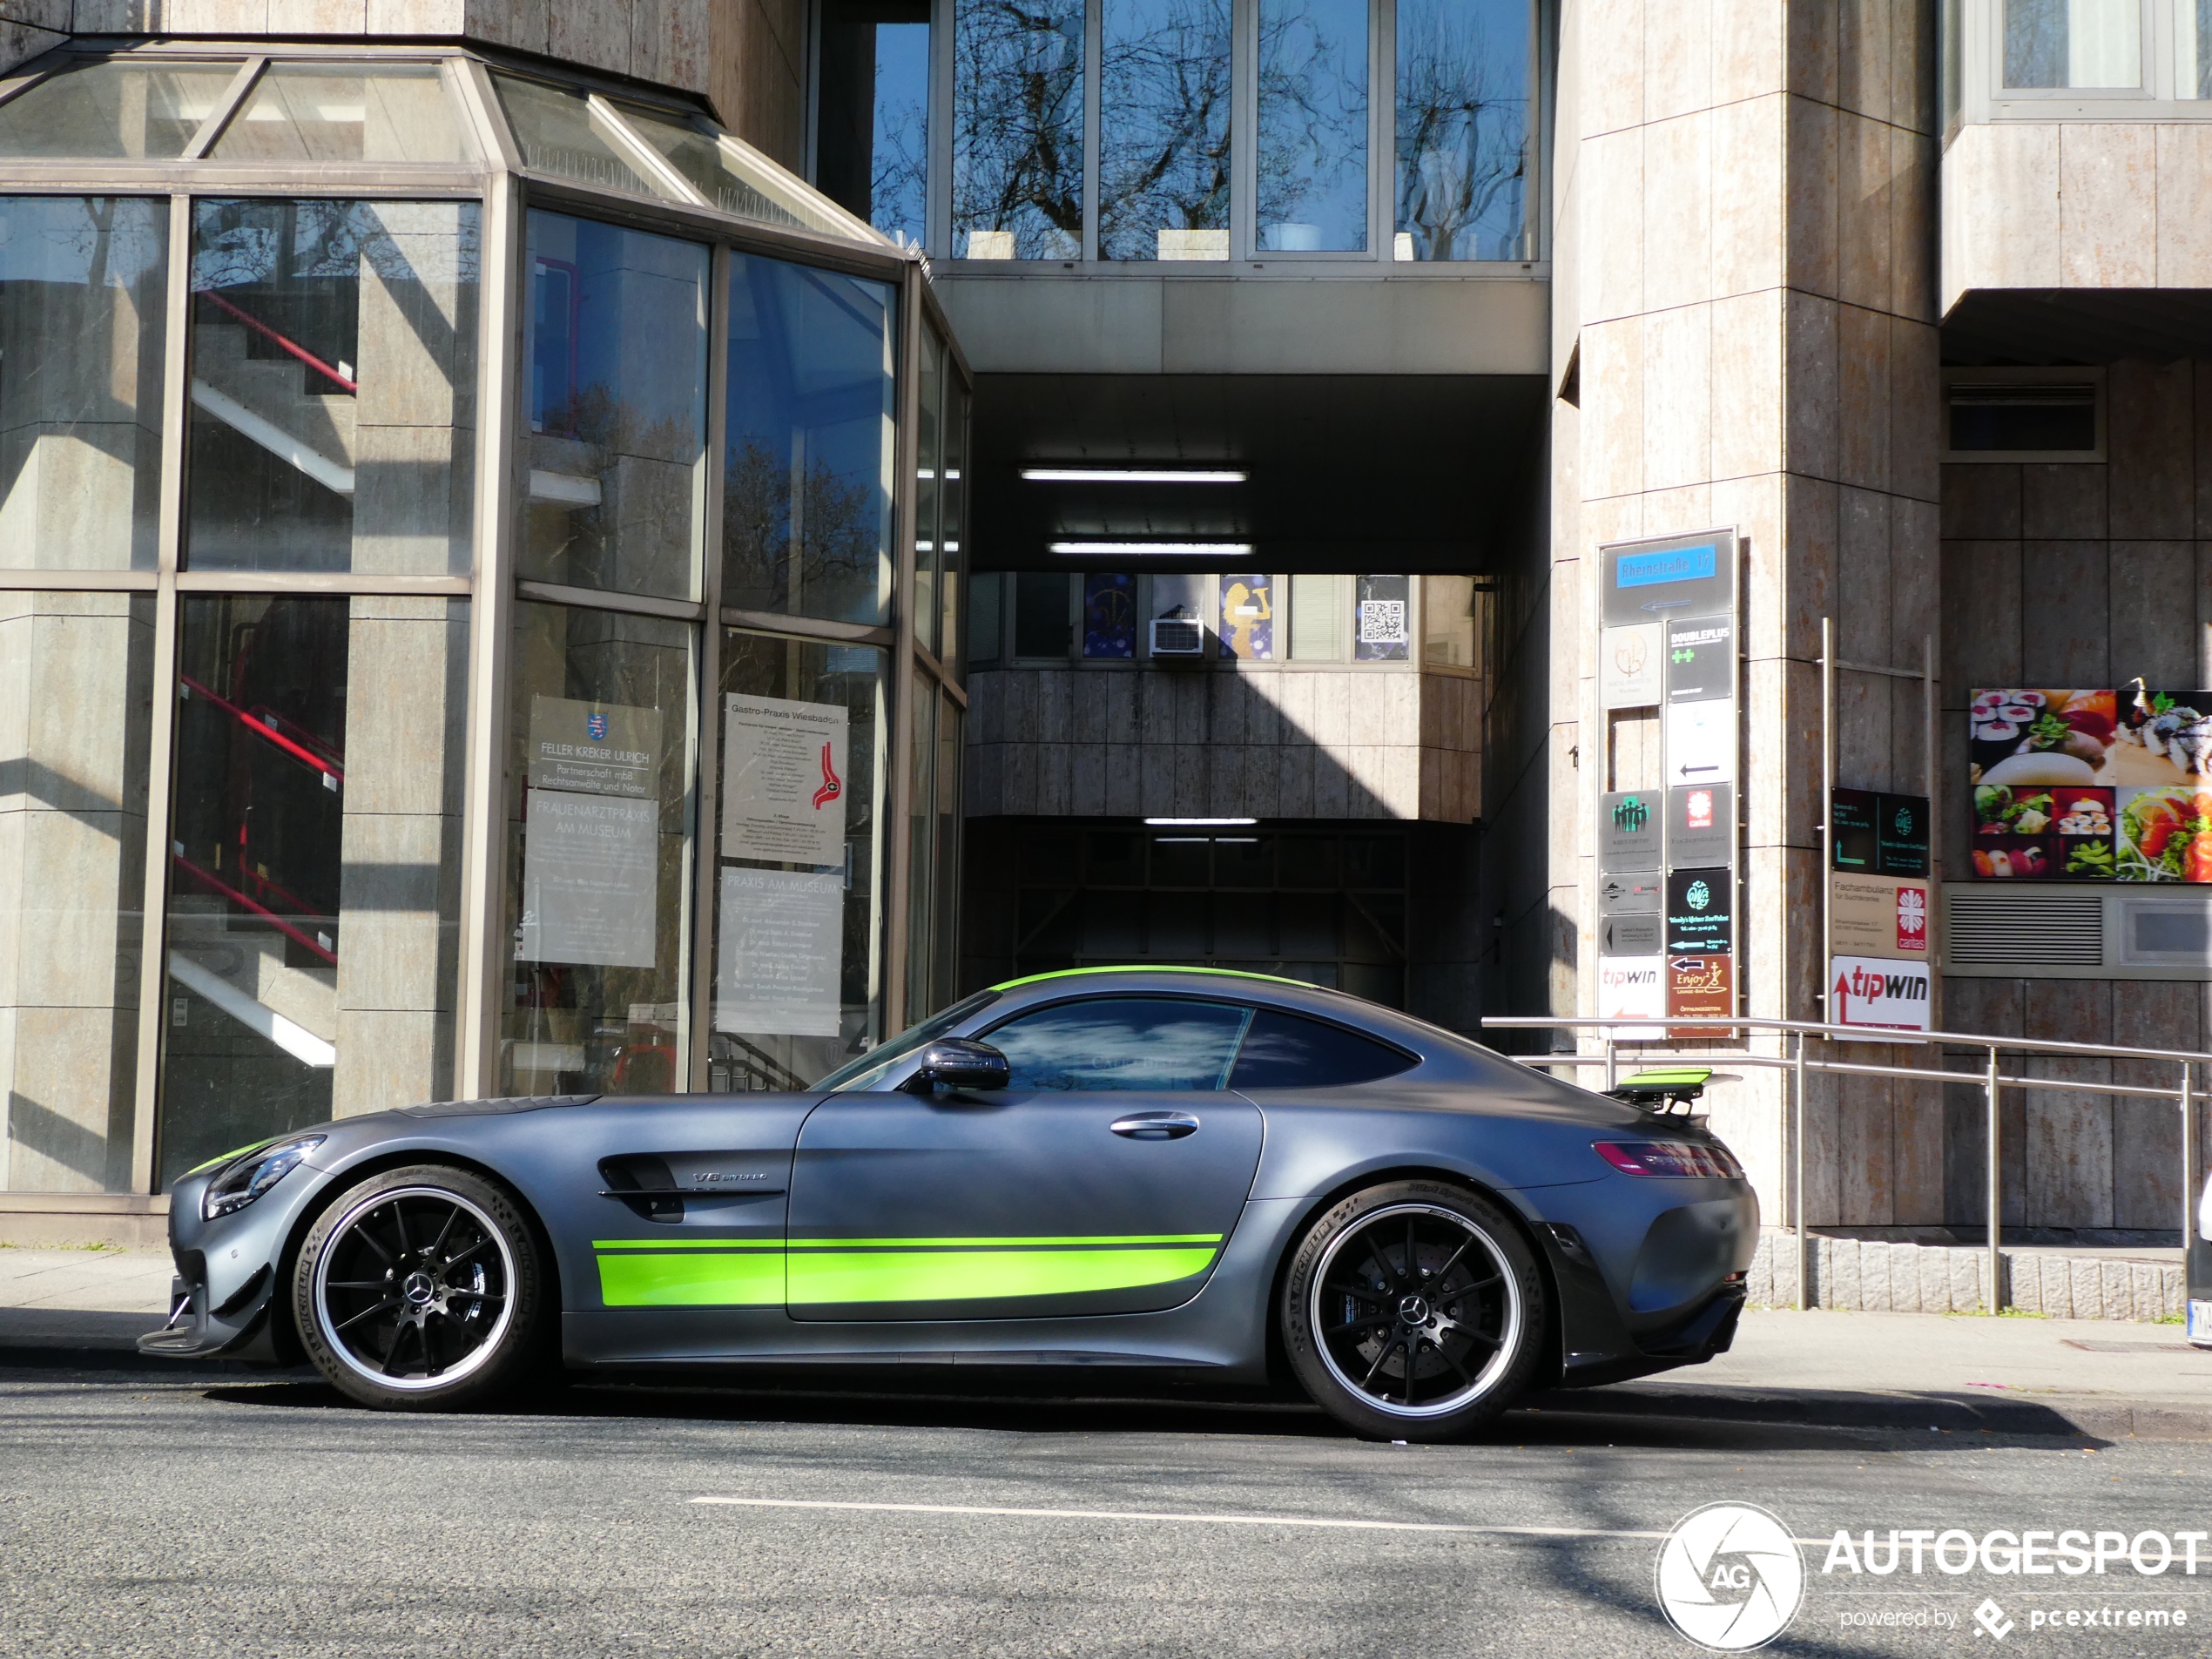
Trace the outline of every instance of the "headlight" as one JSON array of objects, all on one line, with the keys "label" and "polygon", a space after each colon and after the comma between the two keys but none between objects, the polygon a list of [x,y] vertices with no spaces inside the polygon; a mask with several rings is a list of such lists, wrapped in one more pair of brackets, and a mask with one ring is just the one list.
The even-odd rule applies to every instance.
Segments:
[{"label": "headlight", "polygon": [[1629,1176],[1687,1178],[1742,1178],[1743,1170],[1725,1147],[1687,1142],[1629,1142],[1600,1141],[1593,1143],[1594,1150],[1614,1169]]},{"label": "headlight", "polygon": [[289,1173],[312,1150],[324,1143],[325,1136],[311,1135],[276,1143],[237,1159],[210,1182],[203,1198],[203,1217],[209,1220],[232,1213],[255,1201]]}]

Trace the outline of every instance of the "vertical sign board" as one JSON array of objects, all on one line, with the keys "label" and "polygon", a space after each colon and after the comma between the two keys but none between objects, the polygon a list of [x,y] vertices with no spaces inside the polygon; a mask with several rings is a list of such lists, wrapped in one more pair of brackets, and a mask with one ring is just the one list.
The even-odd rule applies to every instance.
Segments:
[{"label": "vertical sign board", "polygon": [[1929,1029],[1929,964],[1934,957],[1930,929],[1932,902],[1929,800],[1922,796],[1838,788],[1831,798],[1831,866],[1828,876],[1832,954],[1826,983],[1836,1023],[1898,1029]]},{"label": "vertical sign board", "polygon": [[[1649,947],[1650,929],[1629,918],[1650,914],[1658,924],[1664,1014],[1678,1016],[1730,1016],[1737,1011],[1735,969],[1738,773],[1737,537],[1731,529],[1615,544],[1602,549],[1601,698],[1605,708],[1653,707],[1657,712],[1661,742],[1660,789],[1644,792],[1660,830],[1656,867],[1607,860],[1603,853],[1620,836],[1607,822],[1627,792],[1603,796],[1601,805],[1601,875],[1629,884],[1640,871],[1655,873],[1653,912],[1630,911],[1619,894],[1601,894],[1601,961],[1611,947],[1624,958]],[[1657,671],[1646,666],[1656,644]],[[1669,1035],[1705,1035],[1691,1028]]]}]

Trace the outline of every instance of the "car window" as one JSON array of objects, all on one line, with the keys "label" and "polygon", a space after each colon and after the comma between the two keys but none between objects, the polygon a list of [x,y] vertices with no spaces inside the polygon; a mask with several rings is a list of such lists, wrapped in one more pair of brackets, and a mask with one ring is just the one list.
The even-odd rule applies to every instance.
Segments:
[{"label": "car window", "polygon": [[820,1080],[815,1089],[840,1091],[866,1089],[900,1060],[949,1031],[996,999],[996,991],[981,991],[919,1023],[869,1052],[858,1056]]},{"label": "car window", "polygon": [[1361,1083],[1406,1071],[1418,1062],[1414,1058],[1394,1048],[1331,1024],[1270,1009],[1257,1012],[1246,1035],[1230,1082],[1233,1089],[1325,1088]]},{"label": "car window", "polygon": [[1223,1089],[1251,1011],[1244,1008],[1184,998],[1096,998],[1055,1004],[1016,1016],[986,1034],[982,1039],[1006,1054],[1011,1070],[1008,1089],[1018,1091],[1211,1090]]}]

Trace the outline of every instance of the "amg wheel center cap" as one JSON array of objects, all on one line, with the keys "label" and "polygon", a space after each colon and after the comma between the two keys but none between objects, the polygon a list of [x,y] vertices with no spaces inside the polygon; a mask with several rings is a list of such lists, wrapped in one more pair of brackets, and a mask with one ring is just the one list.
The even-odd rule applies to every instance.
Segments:
[{"label": "amg wheel center cap", "polygon": [[1399,1305],[1399,1312],[1401,1321],[1407,1325],[1419,1325],[1426,1324],[1429,1318],[1429,1306],[1425,1298],[1417,1294],[1409,1294],[1403,1298]]},{"label": "amg wheel center cap", "polygon": [[408,1275],[402,1285],[402,1296],[412,1307],[420,1308],[428,1305],[436,1297],[436,1287],[429,1274],[418,1271]]}]

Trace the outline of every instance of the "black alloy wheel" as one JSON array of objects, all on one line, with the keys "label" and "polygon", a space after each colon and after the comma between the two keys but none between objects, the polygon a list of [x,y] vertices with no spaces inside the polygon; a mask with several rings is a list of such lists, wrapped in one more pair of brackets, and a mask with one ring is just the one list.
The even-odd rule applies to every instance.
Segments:
[{"label": "black alloy wheel", "polygon": [[1401,1182],[1362,1191],[1336,1206],[1311,1229],[1292,1262],[1281,1312],[1292,1367],[1314,1400],[1360,1433],[1394,1439],[1437,1440],[1463,1433],[1503,1411],[1526,1385],[1534,1366],[1543,1319],[1543,1291],[1534,1258],[1519,1232],[1494,1204],[1465,1190],[1438,1183]]},{"label": "black alloy wheel", "polygon": [[456,1169],[428,1166],[392,1171],[362,1183],[334,1201],[310,1230],[294,1275],[294,1312],[303,1344],[312,1361],[335,1386],[362,1403],[386,1407],[437,1409],[478,1404],[509,1389],[535,1366],[543,1313],[543,1271],[533,1231],[511,1196],[488,1181]]}]

